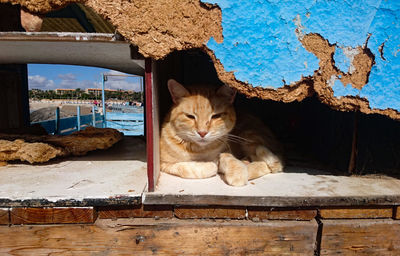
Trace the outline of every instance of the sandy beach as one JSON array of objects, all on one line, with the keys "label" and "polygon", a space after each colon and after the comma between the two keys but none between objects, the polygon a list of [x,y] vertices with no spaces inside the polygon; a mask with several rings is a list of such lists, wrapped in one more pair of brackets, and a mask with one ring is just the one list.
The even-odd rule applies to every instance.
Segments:
[{"label": "sandy beach", "polygon": [[36,122],[55,119],[55,112],[57,107],[61,108],[60,109],[60,118],[63,118],[67,117],[76,116],[77,110],[77,106],[80,106],[81,110],[80,109],[81,115],[87,115],[92,113],[92,108],[93,104],[90,102],[76,102],[54,101],[47,100],[45,101],[30,101],[30,122]]}]

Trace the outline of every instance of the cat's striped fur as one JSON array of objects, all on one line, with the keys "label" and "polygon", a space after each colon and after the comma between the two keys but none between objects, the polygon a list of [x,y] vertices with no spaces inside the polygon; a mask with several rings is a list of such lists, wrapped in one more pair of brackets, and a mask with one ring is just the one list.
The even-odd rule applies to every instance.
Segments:
[{"label": "cat's striped fur", "polygon": [[283,167],[282,161],[279,155],[279,145],[270,131],[257,119],[247,114],[237,114],[232,104],[235,96],[235,91],[225,85],[220,87],[200,86],[185,87],[172,79],[167,82],[174,103],[162,126],[160,143],[161,159],[161,171],[185,178],[205,178],[213,176],[219,172],[227,184],[235,186],[241,186],[247,184],[248,180],[254,179],[269,173],[282,171]]}]

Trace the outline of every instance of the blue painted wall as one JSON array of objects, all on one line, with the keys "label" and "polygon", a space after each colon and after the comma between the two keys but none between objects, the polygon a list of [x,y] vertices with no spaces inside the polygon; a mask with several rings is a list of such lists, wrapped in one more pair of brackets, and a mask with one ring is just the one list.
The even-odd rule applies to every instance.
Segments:
[{"label": "blue painted wall", "polygon": [[[324,0],[320,1],[304,0],[290,1],[280,0],[206,0],[210,3],[218,4],[222,11],[222,22],[224,41],[220,45],[211,39],[207,44],[224,66],[225,70],[234,72],[236,79],[246,82],[254,86],[260,86],[266,88],[277,88],[299,81],[302,76],[311,76],[318,67],[318,59],[311,53],[305,50],[299,40],[304,35],[310,33],[318,33],[332,44],[336,44],[336,49],[334,57],[335,64],[343,73],[351,72],[351,59],[347,53],[352,51],[358,46],[364,46],[369,35],[368,47],[375,56],[375,64],[372,68],[368,83],[360,90],[354,88],[350,85],[344,85],[339,81],[334,81],[332,86],[335,98],[349,95],[363,97],[369,100],[371,108],[382,109],[391,108],[400,111],[400,1],[396,0]],[[383,59],[379,51],[383,43]]]}]

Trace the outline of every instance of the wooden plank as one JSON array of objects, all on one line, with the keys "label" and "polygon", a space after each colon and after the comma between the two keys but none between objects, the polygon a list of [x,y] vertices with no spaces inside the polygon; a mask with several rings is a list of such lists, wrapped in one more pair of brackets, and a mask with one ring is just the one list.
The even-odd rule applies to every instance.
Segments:
[{"label": "wooden plank", "polygon": [[400,219],[400,206],[396,206],[395,208],[394,217],[396,219]]},{"label": "wooden plank", "polygon": [[311,220],[317,216],[317,210],[313,209],[300,210],[298,209],[284,209],[265,207],[248,207],[248,218],[252,220]]},{"label": "wooden plank", "polygon": [[344,255],[355,255],[359,256],[366,255],[400,255],[400,221],[396,220],[322,220],[323,225],[323,229],[321,241],[321,255],[335,255],[339,254]]},{"label": "wooden plank", "polygon": [[11,208],[10,214],[11,224],[17,225],[24,224],[53,224],[58,223],[62,224],[81,223],[93,223],[96,218],[96,213],[92,207],[67,208],[61,207],[57,207],[53,208]]},{"label": "wooden plank", "polygon": [[104,219],[130,218],[144,218],[148,217],[155,218],[173,218],[173,207],[169,205],[154,205],[156,206],[149,205],[143,206],[145,205],[138,205],[136,206],[124,206],[104,207],[100,207],[97,209],[99,218]]},{"label": "wooden plank", "polygon": [[272,221],[265,223],[254,223],[250,221],[213,221],[175,220],[165,221],[150,219],[123,219],[119,220],[99,220],[93,225],[45,225],[0,227],[0,254],[29,255],[50,255],[57,254],[80,255],[133,255],[255,255],[313,255],[317,228],[317,223],[313,221],[298,222],[286,221]]},{"label": "wooden plank", "polygon": [[27,80],[23,79],[27,77],[27,73],[26,65],[0,65],[0,75],[1,79],[0,84],[2,91],[0,95],[0,129],[10,129],[21,128],[25,126],[28,121],[27,119],[29,114],[28,107],[29,101],[27,93]]},{"label": "wooden plank", "polygon": [[240,207],[218,206],[214,207],[210,206],[176,206],[174,209],[174,213],[177,218],[185,219],[208,218],[217,219],[215,218],[232,219],[246,219],[246,207]]},{"label": "wooden plank", "polygon": [[16,225],[32,223],[33,224],[46,224],[53,223],[52,220],[52,214],[53,212],[52,208],[11,208],[10,214],[10,218],[11,224],[15,224]]},{"label": "wooden plank", "polygon": [[400,203],[400,196],[359,196],[349,197],[345,196],[341,197],[323,197],[281,196],[249,196],[227,195],[208,195],[205,191],[203,195],[175,194],[162,194],[158,192],[154,193],[145,193],[145,198],[143,203],[152,205],[163,204],[198,205],[209,205],[242,206],[264,206],[266,205],[274,207],[312,207],[317,206],[324,207],[347,206],[359,206],[361,207],[371,205],[393,205],[393,203]]},{"label": "wooden plank", "polygon": [[9,223],[9,209],[7,208],[0,208],[0,225],[8,225]]},{"label": "wooden plank", "polygon": [[74,208],[60,207],[57,207],[53,208],[53,223],[59,223],[63,224],[70,223],[70,224],[77,223],[94,223],[97,217],[97,213],[94,209],[93,207],[84,207]]},{"label": "wooden plank", "polygon": [[393,207],[371,207],[369,208],[346,208],[324,209],[320,209],[320,214],[321,218],[328,219],[355,219],[378,218],[392,218],[393,214]]}]

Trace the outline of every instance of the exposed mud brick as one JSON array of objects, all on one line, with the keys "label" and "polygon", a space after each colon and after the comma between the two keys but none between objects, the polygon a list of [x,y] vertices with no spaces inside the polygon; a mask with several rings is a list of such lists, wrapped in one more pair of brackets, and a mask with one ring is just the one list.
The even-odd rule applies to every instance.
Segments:
[{"label": "exposed mud brick", "polygon": [[377,208],[366,208],[362,209],[346,208],[326,209],[322,209],[320,210],[320,214],[321,218],[328,219],[355,219],[378,218],[391,218],[393,215],[393,211],[392,207],[390,207],[384,208],[381,207]]},{"label": "exposed mud brick", "polygon": [[310,220],[316,217],[317,213],[317,210],[309,209],[300,210],[296,209],[281,209],[262,207],[249,207],[248,210],[248,217],[249,219],[253,219],[257,218],[260,220]]},{"label": "exposed mud brick", "polygon": [[11,224],[19,225],[22,224],[62,224],[85,223],[93,223],[96,219],[96,213],[92,207],[80,207],[78,208],[12,208],[10,213],[11,219]]},{"label": "exposed mud brick", "polygon": [[98,210],[99,218],[104,219],[129,218],[158,218],[156,217],[165,218],[169,218],[173,217],[173,207],[169,205],[136,205],[138,206],[108,207],[99,207]]},{"label": "exposed mud brick", "polygon": [[219,219],[244,219],[246,216],[246,211],[245,207],[230,207],[218,206],[214,207],[202,206],[175,206],[174,213],[177,218],[186,219],[206,218]]},{"label": "exposed mud brick", "polygon": [[9,223],[9,209],[7,208],[0,208],[0,225],[8,225]]},{"label": "exposed mud brick", "polygon": [[321,245],[321,255],[355,255],[359,256],[366,255],[400,255],[400,221],[396,220],[322,220],[323,226]]},{"label": "exposed mud brick", "polygon": [[316,221],[295,222],[291,221],[271,221],[264,223],[254,223],[250,221],[242,220],[231,221],[187,220],[170,219],[165,221],[146,218],[146,219],[99,220],[94,224],[88,225],[42,225],[4,226],[0,227],[0,252],[4,254],[31,255],[40,255],[44,253],[48,255],[58,254],[81,255],[177,255],[314,255],[315,239],[317,231],[317,225]]}]

